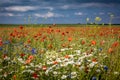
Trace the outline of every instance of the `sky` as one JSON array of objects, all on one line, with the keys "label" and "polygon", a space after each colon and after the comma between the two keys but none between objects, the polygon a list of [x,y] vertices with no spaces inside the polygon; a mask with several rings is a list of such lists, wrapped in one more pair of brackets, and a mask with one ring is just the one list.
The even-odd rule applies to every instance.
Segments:
[{"label": "sky", "polygon": [[109,23],[110,21],[110,15],[114,15],[113,20],[112,18],[112,23],[115,24],[120,24],[120,0],[0,0],[0,24],[76,24],[80,23],[83,24],[87,23],[86,18],[90,18],[89,19],[88,23],[94,23],[96,17],[100,17],[101,19],[101,21],[97,23]]}]

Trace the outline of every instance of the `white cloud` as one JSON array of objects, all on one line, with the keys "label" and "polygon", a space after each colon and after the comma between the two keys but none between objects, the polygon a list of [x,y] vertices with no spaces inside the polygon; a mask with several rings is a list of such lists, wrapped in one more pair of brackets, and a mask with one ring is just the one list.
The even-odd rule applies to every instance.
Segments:
[{"label": "white cloud", "polygon": [[51,11],[55,9],[54,8],[50,6],[44,6],[46,7],[42,6],[12,6],[8,7],[3,8],[8,11],[14,11],[25,12],[31,10],[43,9],[47,9]]},{"label": "white cloud", "polygon": [[84,14],[81,12],[76,12],[73,14],[81,16],[82,15]]},{"label": "white cloud", "polygon": [[6,7],[5,10],[10,11],[15,11],[26,12],[24,11],[35,10],[39,8],[35,6],[9,6],[11,7]]},{"label": "white cloud", "polygon": [[23,16],[23,14],[19,14],[7,13],[0,13],[0,16],[10,16],[8,17],[17,16]]},{"label": "white cloud", "polygon": [[48,12],[45,14],[41,14],[37,13],[33,15],[35,16],[38,17],[46,18],[55,17],[64,17],[64,15],[58,14],[52,12]]},{"label": "white cloud", "polygon": [[[116,5],[115,4],[111,3],[106,4],[108,3],[100,3],[90,2],[92,3],[87,3],[73,4],[69,4],[60,6],[59,8],[64,9],[74,9],[81,8],[94,7],[111,7],[115,6]],[[120,4],[116,4],[117,5],[118,5]]]},{"label": "white cloud", "polygon": [[39,7],[39,9],[47,9],[51,11],[55,9],[54,8],[50,6],[45,6],[47,7]]},{"label": "white cloud", "polygon": [[12,13],[1,13],[0,16],[14,16],[14,14]]},{"label": "white cloud", "polygon": [[97,7],[108,6],[108,4],[102,3],[83,3],[78,6],[79,7]]},{"label": "white cloud", "polygon": [[65,9],[69,9],[70,7],[70,5],[64,5],[59,8]]}]

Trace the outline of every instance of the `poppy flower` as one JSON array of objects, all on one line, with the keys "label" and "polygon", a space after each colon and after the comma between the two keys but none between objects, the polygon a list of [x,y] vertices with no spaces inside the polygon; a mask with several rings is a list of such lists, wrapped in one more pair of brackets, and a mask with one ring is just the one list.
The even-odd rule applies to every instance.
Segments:
[{"label": "poppy flower", "polygon": [[68,39],[69,42],[73,40],[72,39],[70,36]]},{"label": "poppy flower", "polygon": [[7,54],[3,54],[3,57],[4,59],[7,58]]},{"label": "poppy flower", "polygon": [[92,45],[96,45],[96,41],[92,40],[91,43]]},{"label": "poppy flower", "polygon": [[48,67],[44,66],[41,68],[45,71],[47,68]]},{"label": "poppy flower", "polygon": [[16,80],[16,75],[13,75],[13,79]]},{"label": "poppy flower", "polygon": [[36,35],[32,37],[34,38],[35,39],[39,36]]},{"label": "poppy flower", "polygon": [[4,45],[3,44],[3,42],[0,42],[0,46]]},{"label": "poppy flower", "polygon": [[59,63],[56,61],[53,62],[54,65]]},{"label": "poppy flower", "polygon": [[70,58],[70,56],[69,55],[65,55],[65,58]]},{"label": "poppy flower", "polygon": [[60,32],[60,30],[56,30],[56,32]]},{"label": "poppy flower", "polygon": [[27,43],[31,43],[31,40],[29,39],[28,38]]},{"label": "poppy flower", "polygon": [[26,54],[22,53],[19,55],[23,58],[25,55]]},{"label": "poppy flower", "polygon": [[53,32],[55,30],[51,29],[50,32]]},{"label": "poppy flower", "polygon": [[60,46],[65,47],[66,47],[66,44],[63,44]]},{"label": "poppy flower", "polygon": [[31,54],[28,58],[28,60],[33,60],[34,58],[33,54],[32,56]]},{"label": "poppy flower", "polygon": [[37,73],[33,73],[32,76],[32,77],[36,79],[37,77],[38,79],[38,74]]},{"label": "poppy flower", "polygon": [[111,49],[110,47],[108,50],[108,53],[112,53],[113,51],[112,47]]},{"label": "poppy flower", "polygon": [[66,33],[62,32],[62,35],[65,36],[65,34]]},{"label": "poppy flower", "polygon": [[31,63],[31,59],[27,59],[25,62],[25,64],[27,64]]},{"label": "poppy flower", "polygon": [[113,48],[119,46],[119,42],[114,42],[112,45]]},{"label": "poppy flower", "polygon": [[23,27],[23,26],[19,26],[19,27],[22,31]]},{"label": "poppy flower", "polygon": [[2,46],[3,45],[2,38],[0,38],[0,46]]},{"label": "poppy flower", "polygon": [[92,62],[97,62],[97,60],[98,59],[94,58],[93,57]]},{"label": "poppy flower", "polygon": [[81,43],[83,46],[85,43],[85,41],[83,39]]}]

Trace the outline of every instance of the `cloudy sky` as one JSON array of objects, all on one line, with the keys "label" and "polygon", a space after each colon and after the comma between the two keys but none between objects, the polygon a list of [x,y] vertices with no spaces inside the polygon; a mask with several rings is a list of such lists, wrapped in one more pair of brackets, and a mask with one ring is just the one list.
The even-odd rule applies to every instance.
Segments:
[{"label": "cloudy sky", "polygon": [[43,23],[51,24],[56,23],[60,24],[64,23],[67,24],[72,23],[70,24],[77,23],[86,23],[86,18],[90,18],[90,21],[88,22],[94,22],[94,18],[97,16],[102,18],[102,21],[99,23],[109,23],[111,13],[112,14],[114,15],[114,19],[113,19],[112,23],[117,24],[119,23],[120,25],[120,0],[0,0],[0,24],[21,24],[32,23],[36,24]]}]

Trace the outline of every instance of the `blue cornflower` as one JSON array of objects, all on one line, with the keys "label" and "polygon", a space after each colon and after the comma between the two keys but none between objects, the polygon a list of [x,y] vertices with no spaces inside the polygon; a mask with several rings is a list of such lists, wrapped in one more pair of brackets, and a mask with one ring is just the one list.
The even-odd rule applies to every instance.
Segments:
[{"label": "blue cornflower", "polygon": [[10,44],[10,41],[6,41],[4,42],[2,43],[4,44]]},{"label": "blue cornflower", "polygon": [[97,78],[96,77],[92,77],[92,80],[97,80]]},{"label": "blue cornflower", "polygon": [[1,48],[0,46],[0,51],[3,50],[2,46]]},{"label": "blue cornflower", "polygon": [[36,52],[37,52],[35,48],[31,48],[33,49],[31,50],[32,54],[36,54]]},{"label": "blue cornflower", "polygon": [[106,66],[104,66],[104,70],[107,71],[108,69],[108,67]]},{"label": "blue cornflower", "polygon": [[102,51],[102,48],[99,48],[99,51]]}]

